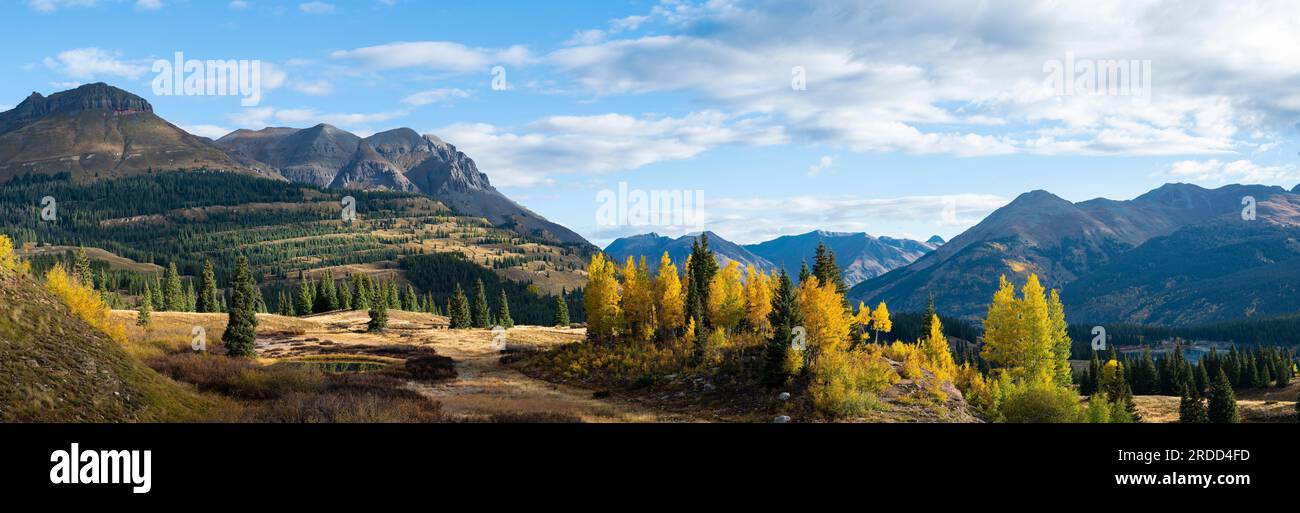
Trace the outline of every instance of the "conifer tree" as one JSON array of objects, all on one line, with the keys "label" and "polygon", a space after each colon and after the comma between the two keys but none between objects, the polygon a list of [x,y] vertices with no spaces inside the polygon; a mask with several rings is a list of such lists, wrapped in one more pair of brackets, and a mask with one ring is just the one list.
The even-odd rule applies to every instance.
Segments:
[{"label": "conifer tree", "polygon": [[281,290],[278,294],[277,299],[278,314],[284,316],[294,316],[294,309],[293,302],[285,291]]},{"label": "conifer tree", "polygon": [[837,293],[844,294],[847,289],[843,280],[841,272],[835,261],[834,252],[827,249],[820,240],[815,252],[814,265],[812,271],[812,275],[817,277],[821,283],[825,284],[829,283],[835,285]]},{"label": "conifer tree", "polygon": [[163,311],[183,311],[184,298],[182,284],[175,263],[171,261],[165,273],[163,296]]},{"label": "conifer tree", "polygon": [[153,294],[153,307],[155,311],[166,311],[166,302],[163,281],[161,274],[154,277]]},{"label": "conifer tree", "polygon": [[256,311],[256,286],[249,268],[249,262],[246,256],[241,255],[237,261],[235,273],[231,286],[232,293],[226,330],[223,334],[222,340],[230,357],[252,357],[256,355],[255,348],[256,327],[258,322],[255,315]]},{"label": "conifer tree", "polygon": [[309,315],[315,311],[315,291],[310,280],[304,276],[300,276],[300,282],[296,307],[295,309],[298,315]]},{"label": "conifer tree", "polygon": [[778,281],[776,291],[773,295],[769,321],[774,332],[767,345],[765,358],[764,383],[769,387],[783,386],[789,378],[789,368],[788,361],[792,350],[793,328],[801,324],[795,290],[787,273],[782,269]]},{"label": "conifer tree", "polygon": [[925,333],[929,333],[933,331],[931,324],[932,324],[932,319],[936,319],[938,315],[935,306],[933,293],[927,296],[927,308],[923,318],[925,323],[923,327]]},{"label": "conifer tree", "polygon": [[352,310],[352,306],[353,296],[349,282],[349,280],[345,278],[338,283],[337,291],[339,302],[339,308],[343,310]]},{"label": "conifer tree", "polygon": [[1208,421],[1208,417],[1206,407],[1204,401],[1200,398],[1193,395],[1190,387],[1185,384],[1184,385],[1180,402],[1180,423],[1204,423]]},{"label": "conifer tree", "polygon": [[481,279],[476,280],[474,303],[472,313],[472,327],[485,329],[490,327],[491,313],[484,285]]},{"label": "conifer tree", "polygon": [[73,269],[73,275],[76,280],[82,284],[93,289],[95,288],[90,262],[84,247],[79,247],[75,257]]},{"label": "conifer tree", "polygon": [[562,294],[555,297],[553,325],[559,327],[569,327],[570,321],[567,302]]},{"label": "conifer tree", "polygon": [[151,313],[153,309],[152,305],[153,301],[151,287],[147,281],[144,287],[143,295],[138,310],[136,325],[147,328],[151,325]]},{"label": "conifer tree", "polygon": [[184,296],[184,306],[183,311],[192,312],[196,310],[195,306],[197,298],[196,293],[194,289],[192,280],[187,280]]},{"label": "conifer tree", "polygon": [[708,235],[704,232],[693,242],[692,252],[688,260],[688,282],[686,286],[685,312],[687,318],[696,319],[697,328],[710,329],[714,326],[709,314],[708,307],[710,303],[710,285],[719,270],[713,251],[708,247]]},{"label": "conifer tree", "polygon": [[196,311],[203,313],[212,313],[218,311],[217,302],[217,287],[215,275],[213,267],[210,261],[205,261],[201,276],[200,286],[196,300]]},{"label": "conifer tree", "polygon": [[370,310],[372,299],[372,292],[369,286],[369,276],[364,274],[355,274],[353,277],[353,287],[354,291],[353,306],[353,310]]},{"label": "conifer tree", "polygon": [[388,325],[388,305],[387,301],[374,301],[368,311],[369,319],[367,326],[368,331],[374,332],[378,331],[382,331],[386,329]]},{"label": "conifer tree", "polygon": [[507,329],[514,327],[514,322],[510,315],[509,306],[507,295],[503,287],[500,293],[498,309],[498,320],[497,324]]},{"label": "conifer tree", "polygon": [[386,296],[387,304],[390,309],[400,309],[401,307],[398,294],[398,290],[395,278],[388,282],[388,285],[386,289]]},{"label": "conifer tree", "polygon": [[1221,370],[1208,391],[1207,416],[1209,422],[1218,423],[1236,423],[1240,422],[1234,391],[1226,373]]},{"label": "conifer tree", "polygon": [[452,296],[449,298],[448,311],[449,320],[451,329],[462,329],[472,327],[472,322],[468,300],[464,292],[459,283],[456,283],[455,289]]},{"label": "conifer tree", "polygon": [[418,299],[414,288],[412,284],[408,283],[404,291],[403,306],[403,310],[413,312],[419,311],[418,304]]}]

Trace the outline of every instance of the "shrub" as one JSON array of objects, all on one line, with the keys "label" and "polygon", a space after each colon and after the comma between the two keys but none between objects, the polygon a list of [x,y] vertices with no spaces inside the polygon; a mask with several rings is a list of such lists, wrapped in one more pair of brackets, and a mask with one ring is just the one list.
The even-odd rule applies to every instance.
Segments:
[{"label": "shrub", "polygon": [[109,309],[99,294],[90,286],[79,282],[64,270],[62,263],[56,263],[46,274],[46,287],[59,298],[76,315],[92,326],[100,330],[114,340],[120,343],[126,344],[125,326],[111,321]]},{"label": "shrub", "polygon": [[1028,384],[1014,384],[1007,393],[999,411],[1003,420],[1012,423],[1065,423],[1076,422],[1081,418],[1076,394],[1069,388],[1056,386],[1050,383],[1032,382]]},{"label": "shrub", "polygon": [[813,406],[819,412],[829,417],[860,415],[879,407],[877,394],[898,381],[899,377],[892,367],[877,355],[869,352],[848,352],[831,350],[820,353],[811,366],[811,380],[809,391]]}]

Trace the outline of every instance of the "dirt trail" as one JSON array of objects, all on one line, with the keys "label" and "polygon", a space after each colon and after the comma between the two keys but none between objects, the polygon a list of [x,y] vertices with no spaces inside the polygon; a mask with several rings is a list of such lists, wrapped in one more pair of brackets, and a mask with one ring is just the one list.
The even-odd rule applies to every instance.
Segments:
[{"label": "dirt trail", "polygon": [[[579,419],[584,422],[678,422],[695,420],[683,415],[657,412],[616,398],[593,398],[593,390],[550,383],[530,377],[499,363],[500,353],[492,349],[492,332],[485,330],[447,330],[445,317],[390,310],[389,330],[382,334],[365,333],[367,312],[350,311],[295,318],[261,314],[257,345],[259,356],[268,360],[328,353],[333,355],[368,354],[378,346],[407,345],[434,349],[438,354],[454,359],[458,378],[441,382],[411,381],[411,388],[440,402],[445,413],[462,420],[485,421],[495,416],[503,420],[534,421]],[[204,325],[210,333],[221,333],[226,318],[225,314],[189,314],[158,312],[149,338],[188,341],[192,325]],[[529,326],[508,329],[509,343],[529,344],[543,348],[584,339],[585,330]],[[134,320],[134,312],[113,312],[128,320]]]}]

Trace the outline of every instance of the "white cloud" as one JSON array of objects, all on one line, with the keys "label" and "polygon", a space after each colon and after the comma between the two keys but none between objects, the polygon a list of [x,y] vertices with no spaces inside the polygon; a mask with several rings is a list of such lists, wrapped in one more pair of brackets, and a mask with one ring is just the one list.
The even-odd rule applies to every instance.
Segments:
[{"label": "white cloud", "polygon": [[241,10],[249,8],[252,4],[250,2],[243,0],[234,0],[229,3],[229,8],[237,10]]},{"label": "white cloud", "polygon": [[1295,165],[1281,166],[1261,166],[1249,160],[1222,161],[1217,159],[1207,160],[1186,160],[1175,162],[1166,169],[1166,175],[1181,180],[1188,180],[1211,185],[1220,185],[1230,183],[1280,185],[1290,188],[1300,179],[1300,172]]},{"label": "white cloud", "polygon": [[[681,91],[713,101],[734,112],[768,114],[794,137],[858,151],[974,156],[1013,153],[1108,155],[1182,155],[1231,153],[1254,147],[1300,115],[1300,95],[1293,86],[1300,77],[1300,54],[1277,49],[1300,47],[1300,35],[1292,21],[1300,17],[1300,4],[1263,1],[1232,5],[1209,1],[1196,2],[1103,0],[1045,8],[1029,2],[996,2],[958,8],[948,2],[883,2],[758,0],[748,3],[663,1],[635,24],[658,23],[670,29],[654,35],[614,38],[611,31],[571,41],[579,45],[552,52],[546,59],[594,95],[615,95]],[[1128,97],[1080,94],[1061,96],[1045,85],[1044,63],[1065,58],[1066,51],[1091,60],[1128,59],[1153,63],[1150,101],[1136,101]],[[794,67],[804,69],[807,89],[791,88]]]},{"label": "white cloud", "polygon": [[456,72],[484,71],[496,64],[523,65],[534,60],[525,46],[514,46],[502,49],[471,48],[457,43],[441,41],[421,41],[417,42],[397,42],[348,50],[339,50],[330,54],[333,58],[353,61],[373,69],[389,69],[412,68]]},{"label": "white cloud", "polygon": [[317,80],[315,81],[297,81],[292,83],[290,87],[295,90],[304,94],[315,96],[326,96],[333,92],[333,86],[330,82],[323,80]]},{"label": "white cloud", "polygon": [[305,13],[312,14],[329,14],[335,11],[334,5],[324,2],[316,1],[299,4],[299,10]]},{"label": "white cloud", "polygon": [[98,0],[27,0],[28,9],[43,13],[51,13],[56,11],[60,8],[69,7],[92,7],[98,4]]},{"label": "white cloud", "polygon": [[313,126],[320,123],[330,124],[358,134],[372,132],[375,126],[407,115],[407,111],[394,111],[371,113],[322,113],[312,108],[280,109],[269,107],[246,108],[227,116],[231,123],[241,128],[260,129],[269,126]]},{"label": "white cloud", "polygon": [[833,165],[833,158],[828,155],[824,155],[819,159],[818,163],[809,167],[808,176],[812,177],[816,177],[823,171],[827,169]]},{"label": "white cloud", "polygon": [[455,99],[461,99],[468,98],[472,95],[464,90],[457,88],[440,88],[432,90],[423,91],[409,95],[402,99],[402,102],[409,105],[420,106]]},{"label": "white cloud", "polygon": [[159,10],[166,6],[162,0],[137,0],[136,5],[136,9],[141,10]]},{"label": "white cloud", "polygon": [[141,61],[123,60],[120,53],[107,51],[99,48],[89,47],[69,50],[61,52],[53,57],[46,57],[43,62],[47,68],[73,78],[82,79],[87,79],[99,77],[114,76],[135,79],[149,71],[148,65]]},{"label": "white cloud", "polygon": [[473,156],[481,169],[492,176],[493,182],[503,186],[527,186],[550,183],[552,173],[598,173],[635,169],[658,162],[689,159],[715,146],[730,144],[768,145],[786,142],[781,127],[771,127],[748,118],[736,119],[715,111],[702,111],[675,118],[650,116],[636,117],[620,114],[548,117],[529,124],[523,132],[510,132],[489,124],[460,123],[437,129],[432,132]]}]

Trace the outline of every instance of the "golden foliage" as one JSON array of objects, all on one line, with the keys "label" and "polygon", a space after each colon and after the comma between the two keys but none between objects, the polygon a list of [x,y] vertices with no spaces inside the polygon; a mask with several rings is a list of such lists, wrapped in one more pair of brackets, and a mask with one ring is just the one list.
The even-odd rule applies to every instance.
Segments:
[{"label": "golden foliage", "polygon": [[615,264],[600,253],[596,253],[592,258],[587,270],[588,274],[588,283],[584,291],[584,305],[588,326],[588,336],[597,341],[613,340],[622,329],[623,317],[620,305],[620,296],[619,285],[615,275]]},{"label": "golden foliage", "polygon": [[739,265],[736,261],[730,261],[727,266],[714,276],[709,285],[709,315],[714,325],[722,327],[728,331],[734,330],[745,313],[744,292]]},{"label": "golden foliage", "polygon": [[773,290],[769,275],[759,272],[751,265],[746,266],[746,278],[744,286],[744,317],[750,328],[761,334],[767,334],[771,331],[770,321],[768,317],[772,309]]},{"label": "golden foliage", "polygon": [[823,353],[847,350],[850,327],[850,318],[842,303],[842,297],[837,291],[834,283],[820,284],[816,277],[809,277],[800,284],[797,297],[805,328],[808,346],[816,352]]},{"label": "golden foliage", "polygon": [[23,276],[29,272],[29,264],[19,259],[14,250],[15,249],[10,238],[0,233],[0,274],[16,273]]},{"label": "golden foliage", "polygon": [[684,297],[677,267],[673,264],[666,250],[661,257],[657,275],[654,280],[656,318],[658,327],[668,330],[675,330],[684,326]]},{"label": "golden foliage", "polygon": [[57,263],[46,274],[46,287],[68,306],[72,312],[94,327],[102,331],[112,339],[121,343],[126,344],[125,327],[120,324],[111,322],[109,309],[100,296],[89,286],[82,284],[67,273],[61,263]]}]

